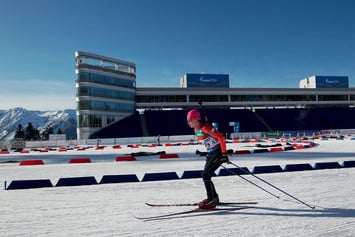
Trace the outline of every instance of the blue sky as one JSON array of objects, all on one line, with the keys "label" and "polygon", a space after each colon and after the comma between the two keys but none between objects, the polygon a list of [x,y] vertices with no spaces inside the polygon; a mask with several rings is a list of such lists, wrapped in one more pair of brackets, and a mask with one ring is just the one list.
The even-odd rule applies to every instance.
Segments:
[{"label": "blue sky", "polygon": [[19,107],[37,110],[75,108],[75,89],[74,52],[78,50],[91,52],[134,62],[137,68],[137,87],[179,87],[180,78],[187,72],[229,73],[231,87],[264,88],[298,88],[300,80],[313,75],[341,75],[349,76],[350,86],[355,86],[355,1],[349,0],[128,0],[51,0],[2,0],[0,12],[0,109]]}]

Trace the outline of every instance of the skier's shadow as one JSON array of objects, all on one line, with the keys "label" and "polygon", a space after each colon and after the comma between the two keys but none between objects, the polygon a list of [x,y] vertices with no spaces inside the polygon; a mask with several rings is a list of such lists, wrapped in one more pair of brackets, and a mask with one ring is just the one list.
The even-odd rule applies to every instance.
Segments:
[{"label": "skier's shadow", "polygon": [[315,218],[324,217],[352,218],[355,218],[355,209],[335,208],[317,207],[314,209],[308,209],[304,208],[300,209],[287,209],[270,207],[254,206],[248,206],[248,209],[241,211],[237,210],[226,210],[215,212],[210,212],[194,213],[187,215],[166,217],[154,219],[151,220],[164,219],[173,219],[188,218],[192,218],[200,216],[213,215],[232,215],[255,216],[273,216],[296,217],[311,217]]},{"label": "skier's shadow", "polygon": [[257,206],[251,208],[246,211],[241,212],[237,212],[234,214],[255,215],[262,216],[260,215],[269,216],[276,216],[299,217],[332,217],[351,218],[355,218],[355,209],[345,208],[335,208],[317,207],[314,209],[304,209],[306,208],[298,209],[288,209],[269,207],[261,207]]}]

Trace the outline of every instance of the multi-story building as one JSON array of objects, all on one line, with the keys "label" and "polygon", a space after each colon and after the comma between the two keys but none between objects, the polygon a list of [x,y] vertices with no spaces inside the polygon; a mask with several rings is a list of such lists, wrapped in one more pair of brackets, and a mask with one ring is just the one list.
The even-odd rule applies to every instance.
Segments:
[{"label": "multi-story building", "polygon": [[135,103],[136,83],[136,67],[134,63],[129,62],[88,52],[77,51],[75,54],[76,68],[75,66],[77,95],[76,96],[77,104],[77,131],[78,139],[87,139],[93,133],[132,114],[136,109]]}]

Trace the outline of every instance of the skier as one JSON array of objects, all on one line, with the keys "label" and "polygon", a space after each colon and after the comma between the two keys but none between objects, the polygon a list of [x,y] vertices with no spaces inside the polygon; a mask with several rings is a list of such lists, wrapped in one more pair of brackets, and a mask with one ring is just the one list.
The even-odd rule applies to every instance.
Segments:
[{"label": "skier", "polygon": [[206,209],[214,208],[218,205],[219,201],[219,197],[217,193],[214,185],[211,179],[213,174],[220,165],[225,162],[229,161],[227,152],[226,147],[225,136],[210,124],[203,120],[201,118],[200,112],[196,110],[190,110],[187,115],[187,122],[190,127],[193,128],[198,139],[203,142],[207,150],[206,162],[204,168],[202,175],[203,180],[207,194],[207,198],[199,202],[199,208]]}]

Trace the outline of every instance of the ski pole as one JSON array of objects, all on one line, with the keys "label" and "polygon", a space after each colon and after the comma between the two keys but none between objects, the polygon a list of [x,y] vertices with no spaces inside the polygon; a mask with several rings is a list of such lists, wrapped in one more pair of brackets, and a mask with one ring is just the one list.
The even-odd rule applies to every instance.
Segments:
[{"label": "ski pole", "polygon": [[224,168],[227,170],[227,171],[234,175],[237,175],[238,176],[249,183],[268,193],[273,196],[279,199],[280,199],[280,197],[274,194],[267,190],[255,183],[244,177],[237,173],[232,171],[223,165],[220,166]]},{"label": "ski pole", "polygon": [[[311,208],[311,209],[315,209],[315,206],[312,206],[302,201],[294,196],[279,188],[263,179],[254,174],[248,170],[246,172],[243,168],[242,171],[249,174],[261,181],[267,184],[277,190],[292,198],[300,203],[301,203]],[[227,163],[230,164],[240,169],[241,169],[241,167],[237,165],[230,161]]]}]

